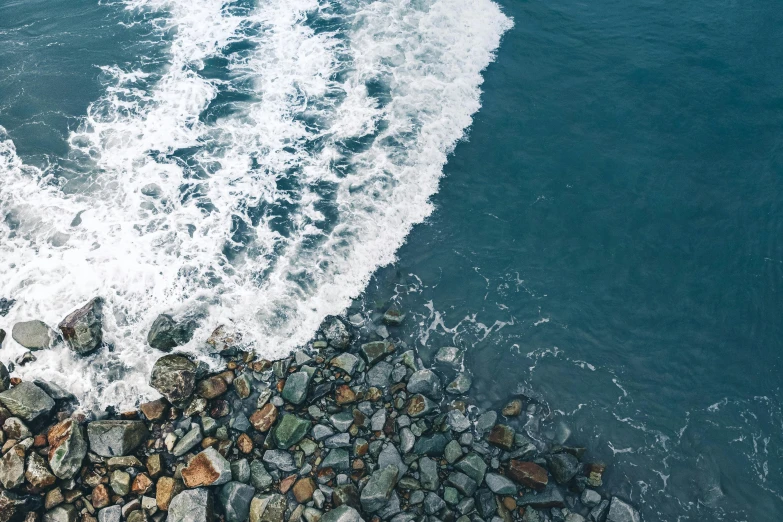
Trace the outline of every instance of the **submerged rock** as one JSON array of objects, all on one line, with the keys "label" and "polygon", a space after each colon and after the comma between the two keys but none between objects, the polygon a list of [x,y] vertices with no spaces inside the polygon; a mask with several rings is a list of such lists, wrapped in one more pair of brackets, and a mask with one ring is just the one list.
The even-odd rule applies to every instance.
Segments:
[{"label": "submerged rock", "polygon": [[160,314],[153,323],[148,334],[147,339],[148,344],[152,347],[164,351],[169,351],[176,347],[188,343],[192,338],[195,327],[195,322],[191,321],[185,321],[177,322],[169,314]]},{"label": "submerged rock", "polygon": [[37,350],[49,348],[57,342],[58,338],[57,334],[47,325],[41,321],[37,320],[30,320],[32,321],[20,322],[15,324],[12,329],[12,338],[20,345],[31,350]]},{"label": "submerged rock", "polygon": [[72,351],[81,354],[87,354],[99,348],[103,341],[102,321],[103,317],[102,309],[103,305],[103,298],[96,297],[80,308],[70,313],[58,326],[64,339]]}]

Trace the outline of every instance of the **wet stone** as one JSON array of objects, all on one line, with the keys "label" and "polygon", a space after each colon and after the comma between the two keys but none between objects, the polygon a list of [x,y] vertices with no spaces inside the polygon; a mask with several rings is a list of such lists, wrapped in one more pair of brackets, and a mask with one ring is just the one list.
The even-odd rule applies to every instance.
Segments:
[{"label": "wet stone", "polygon": [[250,504],[253,498],[255,491],[253,487],[239,482],[233,481],[227,483],[221,487],[218,497],[218,499],[222,507],[226,522],[244,522],[248,519],[250,508]]},{"label": "wet stone", "polygon": [[266,403],[263,407],[252,414],[249,421],[254,428],[256,430],[263,433],[267,432],[277,420],[278,412],[277,407],[270,403]]},{"label": "wet stone", "polygon": [[20,446],[15,446],[9,450],[0,460],[0,483],[7,489],[13,489],[21,485],[24,481],[25,464],[24,459],[24,451]]},{"label": "wet stone", "polygon": [[585,489],[582,493],[580,499],[582,503],[586,506],[591,508],[596,506],[600,503],[602,499],[600,494],[595,491],[591,489]]},{"label": "wet stone", "polygon": [[442,386],[440,380],[434,372],[427,369],[414,372],[409,379],[407,385],[407,390],[413,394],[422,394],[434,400],[438,400],[442,398]]},{"label": "wet stone", "polygon": [[240,412],[231,417],[229,424],[229,427],[237,431],[245,433],[251,426],[251,423],[247,417],[244,413]]},{"label": "wet stone", "polygon": [[55,344],[58,338],[57,334],[47,325],[41,321],[37,320],[15,323],[12,329],[12,337],[17,343],[26,348],[32,350],[37,350],[49,348]]},{"label": "wet stone", "polygon": [[196,390],[200,396],[206,399],[213,399],[223,394],[228,390],[228,386],[225,380],[219,376],[212,376],[198,383]]},{"label": "wet stone", "polygon": [[464,495],[471,496],[477,491],[477,482],[464,473],[458,472],[451,472],[448,477],[448,482]]},{"label": "wet stone", "polygon": [[310,380],[310,376],[306,371],[301,371],[290,375],[286,380],[282,393],[282,397],[287,401],[293,404],[298,405],[304,402],[307,395],[308,387]]},{"label": "wet stone", "polygon": [[255,496],[251,502],[249,517],[249,522],[283,522],[287,504],[286,498],[278,494],[270,494],[268,495]]},{"label": "wet stone", "polygon": [[547,461],[550,471],[557,482],[561,484],[566,484],[577,474],[580,468],[579,462],[574,456],[567,453],[558,453],[547,457]]},{"label": "wet stone", "polygon": [[231,462],[230,467],[232,475],[232,479],[239,482],[245,483],[249,483],[251,474],[250,465],[247,459],[244,458],[239,460]]},{"label": "wet stone", "polygon": [[398,477],[399,470],[394,466],[389,466],[373,473],[361,493],[360,499],[363,510],[369,513],[375,512],[381,509],[386,505],[390,498]]},{"label": "wet stone", "polygon": [[149,384],[172,403],[176,405],[189,398],[195,390],[197,365],[187,356],[180,354],[171,354],[159,358],[154,364]]},{"label": "wet stone", "polygon": [[393,353],[395,349],[394,345],[390,342],[386,341],[378,341],[376,342],[366,343],[360,346],[360,352],[368,365],[372,366],[389,354]]},{"label": "wet stone", "polygon": [[473,479],[479,485],[483,482],[487,467],[486,463],[480,456],[475,453],[470,453],[455,465],[456,469],[464,473]]},{"label": "wet stone", "polygon": [[435,362],[442,364],[458,369],[462,365],[463,353],[459,348],[453,347],[442,347],[437,351],[435,358]]},{"label": "wet stone", "polygon": [[280,470],[286,472],[295,470],[296,466],[294,465],[293,456],[286,451],[278,450],[267,450],[263,455],[263,461]]},{"label": "wet stone", "polygon": [[186,321],[176,322],[172,316],[165,314],[160,314],[152,324],[146,340],[150,346],[161,351],[169,351],[178,346],[182,346],[191,340],[196,324],[191,321]]},{"label": "wet stone", "polygon": [[541,492],[533,492],[527,493],[518,499],[518,505],[524,507],[530,506],[534,509],[542,509],[565,506],[565,499],[559,489],[551,485]]},{"label": "wet stone", "polygon": [[447,441],[446,437],[442,434],[434,434],[436,435],[422,437],[415,443],[413,451],[417,454],[422,455],[435,456],[439,456],[443,455]]},{"label": "wet stone", "polygon": [[507,425],[497,424],[492,428],[488,437],[487,441],[492,444],[508,451],[512,449],[514,444],[514,437],[515,433],[513,429]]},{"label": "wet stone", "polygon": [[592,509],[589,514],[589,518],[591,522],[600,522],[604,520],[609,509],[609,504],[610,504],[608,500],[602,500],[599,504]]},{"label": "wet stone", "polygon": [[356,509],[348,505],[342,505],[325,513],[321,518],[321,522],[364,522],[364,520]]},{"label": "wet stone", "polygon": [[321,468],[332,468],[336,470],[341,470],[346,471],[350,469],[350,459],[348,451],[342,448],[337,448],[330,450],[320,465]]},{"label": "wet stone", "polygon": [[426,513],[430,515],[434,515],[439,512],[446,507],[445,501],[441,498],[434,492],[430,492],[425,495],[425,498],[423,504]]},{"label": "wet stone", "polygon": [[196,455],[182,471],[182,477],[185,484],[188,488],[193,488],[203,486],[221,485],[231,480],[232,477],[229,462],[213,448],[209,448]]},{"label": "wet stone", "polygon": [[27,468],[25,472],[25,477],[30,484],[37,488],[45,488],[55,484],[56,478],[49,470],[44,457],[32,451],[27,458]]},{"label": "wet stone", "polygon": [[515,495],[517,492],[517,488],[511,480],[501,475],[493,473],[488,473],[485,477],[485,481],[490,490],[497,495]]},{"label": "wet stone", "polygon": [[32,383],[27,381],[23,381],[10,389],[0,393],[0,402],[15,416],[20,418],[26,422],[34,422],[42,416],[47,414],[51,411],[55,404],[53,399],[46,394],[42,389]]},{"label": "wet stone", "polygon": [[606,520],[606,522],[641,522],[641,518],[637,510],[617,497],[613,497],[610,502],[609,509]]},{"label": "wet stone", "polygon": [[367,385],[383,389],[389,386],[390,382],[390,377],[394,367],[386,361],[380,361],[367,372],[366,377]]},{"label": "wet stone", "polygon": [[128,455],[145,441],[149,434],[144,422],[127,420],[105,420],[91,422],[87,428],[90,450],[101,456],[107,457]]},{"label": "wet stone", "polygon": [[541,490],[545,489],[548,483],[548,475],[546,469],[532,462],[513,460],[509,462],[508,473],[509,477],[526,487],[537,490]]},{"label": "wet stone", "polygon": [[497,506],[494,495],[489,489],[480,489],[474,497],[476,507],[479,514],[485,519],[492,517],[497,511]]},{"label": "wet stone", "polygon": [[457,376],[446,388],[446,392],[450,394],[459,395],[465,394],[470,388],[472,384],[472,378],[465,373],[461,373],[457,375]]},{"label": "wet stone", "polygon": [[510,417],[515,417],[520,415],[522,410],[522,401],[519,399],[514,399],[507,403],[504,407],[501,412],[503,416]]},{"label": "wet stone", "polygon": [[340,412],[329,417],[330,422],[338,431],[343,432],[347,431],[350,427],[354,420],[353,416],[351,412]]},{"label": "wet stone", "polygon": [[334,367],[341,369],[349,375],[353,375],[360,361],[355,355],[348,353],[342,353],[330,361],[330,364]]},{"label": "wet stone", "polygon": [[[266,491],[273,485],[273,477],[268,473],[263,464],[260,460],[254,460],[250,465],[250,483],[259,491]],[[295,469],[293,465],[293,459],[291,459],[290,468]]]},{"label": "wet stone", "polygon": [[449,463],[453,464],[463,456],[462,448],[459,442],[455,440],[451,440],[446,446],[444,450],[444,456]]},{"label": "wet stone", "polygon": [[428,490],[433,491],[439,490],[440,482],[438,474],[438,467],[435,461],[427,457],[422,457],[419,461],[419,468],[421,487]]},{"label": "wet stone", "polygon": [[338,317],[328,317],[323,323],[321,327],[322,332],[329,345],[339,350],[343,350],[349,347],[351,339],[351,335],[345,324]]},{"label": "wet stone", "polygon": [[71,350],[79,354],[88,354],[101,346],[103,341],[102,337],[103,303],[102,298],[94,298],[85,305],[69,314],[58,326],[64,339]]},{"label": "wet stone", "polygon": [[470,422],[463,413],[457,410],[452,410],[448,412],[447,419],[448,424],[454,432],[460,433],[468,430],[471,426]]},{"label": "wet stone", "polygon": [[425,416],[433,412],[437,409],[437,405],[427,397],[420,394],[412,396],[408,401],[407,414],[413,418],[417,418]]},{"label": "wet stone", "polygon": [[284,416],[276,428],[274,434],[278,449],[287,449],[300,441],[307,433],[311,427],[311,423],[294,415],[290,414]]},{"label": "wet stone", "polygon": [[200,428],[199,427],[195,427],[179,440],[171,452],[175,456],[182,456],[193,448],[203,440]]},{"label": "wet stone", "polygon": [[488,411],[481,414],[478,418],[475,426],[478,433],[483,433],[491,429],[496,423],[498,417],[497,412],[493,411]]}]

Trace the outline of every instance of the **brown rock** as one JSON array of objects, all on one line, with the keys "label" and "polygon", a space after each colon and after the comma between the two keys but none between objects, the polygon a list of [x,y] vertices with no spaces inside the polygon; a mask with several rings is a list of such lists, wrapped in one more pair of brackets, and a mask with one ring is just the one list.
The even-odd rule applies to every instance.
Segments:
[{"label": "brown rock", "polygon": [[308,502],[312,497],[315,490],[315,483],[312,478],[306,477],[297,481],[293,488],[293,493],[297,501],[301,504]]},{"label": "brown rock", "polygon": [[514,417],[520,415],[522,410],[522,401],[519,399],[514,399],[505,405],[502,410],[502,414],[507,417]]},{"label": "brown rock", "polygon": [[286,494],[289,491],[296,480],[297,476],[295,475],[290,475],[282,480],[280,483],[280,490],[282,494]]},{"label": "brown rock", "polygon": [[207,437],[202,440],[201,446],[203,450],[209,447],[213,447],[217,445],[220,441],[217,438],[213,437]]},{"label": "brown rock", "polygon": [[157,478],[160,474],[162,470],[162,465],[161,458],[160,454],[153,454],[148,457],[146,463],[146,467],[148,471],[149,477],[153,478]]},{"label": "brown rock", "polygon": [[228,469],[228,464],[215,450],[210,448],[196,455],[181,472],[182,478],[185,484],[189,488],[193,488],[202,486],[219,485],[224,483],[230,479],[230,472]]},{"label": "brown rock", "polygon": [[272,403],[267,403],[266,405],[252,414],[249,420],[255,429],[260,432],[266,432],[270,429],[277,419],[278,413],[277,409]]},{"label": "brown rock", "polygon": [[212,400],[212,406],[210,412],[211,417],[216,418],[220,418],[225,416],[230,413],[230,407],[227,401],[223,400]]},{"label": "brown rock", "polygon": [[140,409],[146,418],[151,421],[159,420],[165,417],[167,406],[167,402],[162,398],[157,400],[141,404]]},{"label": "brown rock", "polygon": [[367,390],[364,397],[365,399],[372,402],[376,402],[382,398],[383,394],[380,389],[376,387],[372,387]]},{"label": "brown rock", "polygon": [[172,498],[185,489],[183,482],[169,477],[161,477],[156,484],[156,503],[159,510],[163,511],[167,511]]},{"label": "brown rock", "polygon": [[221,395],[227,391],[227,384],[225,380],[218,376],[213,376],[198,383],[197,388],[197,393],[202,397],[206,399],[212,399]]},{"label": "brown rock", "polygon": [[45,459],[40,454],[33,452],[27,456],[27,464],[25,473],[25,477],[30,484],[36,488],[45,488],[54,484],[57,478],[50,472]]},{"label": "brown rock", "polygon": [[349,386],[344,384],[340,386],[336,389],[335,396],[336,402],[341,405],[348,404],[352,403],[356,401],[356,394]]},{"label": "brown rock", "polygon": [[548,483],[548,477],[546,469],[532,462],[521,461],[517,460],[511,460],[509,466],[507,475],[512,479],[522,485],[539,491],[544,490]]},{"label": "brown rock", "polygon": [[239,437],[237,441],[237,446],[240,452],[244,454],[248,454],[252,452],[254,447],[254,444],[251,438],[247,434],[243,433]]},{"label": "brown rock", "polygon": [[104,484],[100,484],[94,488],[92,492],[92,504],[94,507],[99,509],[108,506],[110,502],[110,499],[108,489]]},{"label": "brown rock", "polygon": [[503,497],[502,501],[503,505],[507,510],[511,511],[515,510],[517,506],[516,501],[513,497],[506,496],[508,497]]},{"label": "brown rock", "polygon": [[488,442],[505,450],[509,451],[513,448],[514,440],[514,430],[508,426],[500,424],[496,424],[492,429],[487,440]]},{"label": "brown rock", "polygon": [[44,505],[46,510],[49,510],[64,502],[64,498],[61,490],[59,487],[49,491],[46,493]]},{"label": "brown rock", "polygon": [[134,479],[131,487],[131,491],[136,494],[141,495],[145,494],[152,488],[153,484],[152,480],[144,473],[139,473]]},{"label": "brown rock", "polygon": [[45,447],[48,444],[46,435],[42,434],[41,434],[34,436],[34,441],[33,446],[37,448]]}]

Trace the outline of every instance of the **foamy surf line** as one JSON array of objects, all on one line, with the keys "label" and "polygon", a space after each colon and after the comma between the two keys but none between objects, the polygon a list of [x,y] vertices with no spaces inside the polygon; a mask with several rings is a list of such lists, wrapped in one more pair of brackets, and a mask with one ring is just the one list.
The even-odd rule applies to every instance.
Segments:
[{"label": "foamy surf line", "polygon": [[[324,3],[313,0],[268,0],[250,10],[217,0],[136,0],[127,2],[128,15],[143,20],[150,11],[157,14],[152,28],[169,51],[165,70],[107,68],[106,94],[90,106],[81,126],[70,135],[71,159],[82,167],[67,179],[23,165],[9,137],[0,136],[0,212],[4,217],[0,226],[0,296],[18,300],[0,324],[7,331],[18,321],[39,319],[54,327],[68,313],[97,295],[105,298],[105,340],[114,347],[83,358],[60,346],[35,353],[38,360],[18,369],[19,374],[47,378],[75,392],[87,407],[131,406],[156,394],[145,381],[159,352],[146,343],[148,329],[159,313],[198,317],[199,327],[184,350],[204,356],[203,342],[217,325],[230,322],[240,329],[259,355],[277,359],[310,338],[325,316],[341,312],[361,293],[376,268],[392,262],[412,226],[429,216],[444,164],[480,106],[481,72],[491,63],[502,36],[513,24],[492,1],[442,0],[414,4],[393,1]],[[222,92],[239,92],[245,96],[217,118],[203,118],[205,111],[219,105]],[[229,65],[218,79],[202,74],[206,60],[225,57]],[[8,338],[4,357],[12,361],[26,350]]]}]

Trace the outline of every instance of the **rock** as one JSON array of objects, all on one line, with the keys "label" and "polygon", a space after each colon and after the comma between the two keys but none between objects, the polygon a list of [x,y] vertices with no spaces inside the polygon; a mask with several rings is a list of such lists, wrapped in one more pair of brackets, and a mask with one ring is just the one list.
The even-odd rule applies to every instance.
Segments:
[{"label": "rock", "polygon": [[16,301],[13,299],[4,298],[0,298],[0,317],[6,316],[15,303]]},{"label": "rock", "polygon": [[437,405],[424,395],[418,394],[413,396],[408,400],[407,410],[407,414],[412,417],[416,418],[428,415],[437,409]]},{"label": "rock", "polygon": [[525,511],[522,517],[521,522],[542,522],[541,516],[540,512],[528,507]]},{"label": "rock", "polygon": [[[0,361],[0,392],[8,390],[10,386],[10,376],[7,367]],[[4,333],[0,333],[0,347],[2,344]]]},{"label": "rock", "polygon": [[475,425],[476,429],[480,434],[485,432],[490,429],[496,424],[497,418],[497,413],[494,411],[488,411],[481,414],[478,418]]},{"label": "rock", "polygon": [[163,418],[168,409],[166,401],[162,399],[152,401],[140,404],[140,409],[146,418],[151,421],[156,421]]},{"label": "rock", "polygon": [[453,368],[459,369],[461,367],[463,358],[463,352],[459,348],[453,347],[441,347],[438,351],[435,357],[436,363],[447,365]]},{"label": "rock", "polygon": [[43,522],[76,522],[77,518],[77,510],[72,504],[65,504],[54,508],[45,513],[43,518]]},{"label": "rock", "polygon": [[58,385],[52,382],[41,379],[34,379],[33,383],[40,388],[55,401],[60,400],[75,400],[75,396]]},{"label": "rock", "polygon": [[18,495],[12,492],[11,491],[0,491],[0,522],[12,522],[21,521],[28,513],[37,511],[41,508],[42,502],[40,496],[36,495]]},{"label": "rock", "polygon": [[158,509],[162,511],[167,511],[173,498],[185,489],[184,483],[180,480],[169,477],[162,477],[157,481],[156,488],[156,504]]},{"label": "rock", "polygon": [[341,369],[349,375],[353,375],[360,361],[355,355],[348,353],[343,353],[333,358],[330,362],[330,365],[337,368]]},{"label": "rock", "polygon": [[206,487],[182,491],[171,500],[168,511],[166,522],[212,522],[214,519],[212,499]]},{"label": "rock", "polygon": [[27,422],[34,422],[40,417],[49,413],[55,405],[54,400],[38,387],[30,382],[24,381],[10,389],[0,393],[0,401],[13,415],[18,417]]},{"label": "rock", "polygon": [[438,468],[435,461],[427,457],[423,457],[419,459],[419,467],[421,487],[431,491],[437,491],[440,486],[440,482],[438,474]]},{"label": "rock", "polygon": [[394,444],[387,444],[379,454],[377,460],[378,468],[383,469],[390,465],[396,466],[398,470],[398,475],[402,476],[406,474],[409,466],[405,465],[396,447]]},{"label": "rock", "polygon": [[360,499],[363,510],[369,513],[375,512],[381,509],[386,505],[390,498],[398,477],[399,471],[395,466],[391,465],[373,473],[361,493]]},{"label": "rock", "polygon": [[444,450],[444,456],[449,464],[453,464],[463,456],[462,448],[459,442],[455,440],[451,440],[446,446]]},{"label": "rock", "polygon": [[340,385],[335,391],[335,399],[338,405],[343,405],[352,403],[356,401],[356,393],[347,385]]},{"label": "rock", "polygon": [[563,496],[559,489],[551,485],[550,484],[544,491],[527,493],[518,499],[517,504],[522,507],[531,507],[534,509],[544,509],[556,507],[561,508],[565,506],[565,501]]},{"label": "rock", "polygon": [[372,366],[373,365],[382,359],[387,355],[392,353],[395,351],[395,347],[393,343],[386,341],[375,341],[377,342],[372,342],[361,345],[360,350],[361,355],[363,356],[368,365]]},{"label": "rock", "polygon": [[522,401],[519,399],[514,399],[507,403],[504,407],[501,412],[504,416],[508,417],[512,417],[519,416],[522,410]]},{"label": "rock", "polygon": [[206,399],[213,399],[225,393],[228,389],[228,384],[221,376],[213,376],[198,382],[196,390],[199,395]]},{"label": "rock", "polygon": [[24,449],[18,445],[11,448],[0,460],[0,483],[7,489],[13,489],[21,485],[24,481],[25,464],[24,459]]},{"label": "rock", "polygon": [[210,447],[196,455],[182,471],[182,478],[185,484],[189,488],[196,488],[202,486],[208,486],[221,485],[231,480],[232,476],[229,462],[213,448]]},{"label": "rock", "polygon": [[435,373],[427,369],[414,372],[409,379],[407,385],[407,390],[413,394],[422,394],[434,400],[440,400],[442,397],[442,386],[440,380]]},{"label": "rock", "polygon": [[606,522],[641,522],[641,518],[637,510],[617,497],[613,497],[610,504]]},{"label": "rock", "polygon": [[98,512],[98,522],[121,522],[122,510],[121,506],[117,505],[106,507]]},{"label": "rock", "polygon": [[589,519],[593,522],[600,522],[604,521],[609,508],[609,500],[602,500],[599,505],[595,506],[589,513]]},{"label": "rock", "polygon": [[387,310],[383,316],[383,320],[384,324],[391,326],[399,326],[403,321],[405,317],[405,313],[400,312],[397,308],[393,307]]},{"label": "rock", "polygon": [[300,371],[290,375],[286,380],[284,387],[281,393],[283,399],[293,404],[298,405],[302,403],[307,396],[308,387],[310,380],[310,375],[304,371]]},{"label": "rock", "polygon": [[547,456],[547,462],[552,475],[559,484],[566,484],[577,474],[580,468],[579,462],[574,456],[567,453],[559,453]]},{"label": "rock", "polygon": [[340,471],[346,471],[350,469],[350,460],[348,451],[342,448],[337,448],[330,450],[322,462],[320,466],[322,469],[329,468]]},{"label": "rock", "polygon": [[242,345],[243,337],[242,333],[229,326],[223,325],[219,325],[212,333],[206,342],[212,349],[213,352],[217,352],[226,355],[235,355],[237,351]]},{"label": "rock", "polygon": [[354,421],[353,415],[349,412],[340,412],[329,417],[329,420],[331,423],[338,431],[343,432],[347,431],[353,423]]},{"label": "rock", "polygon": [[111,474],[110,481],[110,487],[118,496],[125,496],[130,492],[131,480],[130,474],[120,470],[116,470]]},{"label": "rock", "polygon": [[203,440],[203,438],[200,427],[196,426],[180,439],[174,447],[171,452],[175,456],[179,457],[184,455]]},{"label": "rock", "polygon": [[286,498],[282,495],[276,494],[269,494],[271,495],[255,496],[251,502],[249,518],[249,522],[283,522],[287,504]]},{"label": "rock", "polygon": [[219,493],[218,499],[223,508],[226,522],[244,522],[248,519],[250,510],[250,504],[255,493],[254,488],[241,482],[231,481],[222,486]]},{"label": "rock", "polygon": [[258,431],[264,433],[268,431],[277,420],[278,412],[276,407],[272,403],[268,403],[252,414],[249,420],[252,426]]},{"label": "rock", "polygon": [[400,438],[400,449],[405,453],[409,453],[413,449],[416,439],[412,432],[409,428],[405,427],[400,430],[399,434]]},{"label": "rock", "polygon": [[478,491],[475,496],[475,503],[477,510],[481,517],[487,520],[491,518],[497,511],[497,506],[494,495],[490,490],[483,488]]},{"label": "rock", "polygon": [[508,476],[523,486],[540,491],[545,489],[548,483],[548,475],[546,469],[532,462],[528,462],[516,460],[511,460],[508,469]]},{"label": "rock", "polygon": [[[276,450],[267,450],[263,455],[263,461],[282,471],[287,472],[297,469],[294,463],[292,455],[286,451]],[[252,466],[251,468],[251,474],[252,472]]]},{"label": "rock", "polygon": [[292,414],[284,416],[276,428],[274,433],[276,442],[279,449],[287,449],[300,441],[307,433],[311,427],[311,423]]},{"label": "rock", "polygon": [[582,493],[580,499],[582,503],[586,506],[591,508],[596,506],[600,503],[602,499],[600,494],[595,491],[591,489],[585,489]]},{"label": "rock", "polygon": [[22,440],[32,436],[32,434],[26,425],[17,417],[8,417],[3,424],[3,431],[8,439]]},{"label": "rock", "polygon": [[477,482],[464,473],[458,472],[451,472],[448,477],[448,482],[454,486],[458,491],[467,496],[472,496],[476,491],[478,487]]},{"label": "rock", "polygon": [[509,451],[513,448],[515,431],[511,427],[497,423],[491,430],[487,440],[488,442],[505,450]]},{"label": "rock", "polygon": [[[262,462],[258,460],[254,460],[250,465],[250,482],[257,491],[266,491],[273,483],[273,479],[263,466]],[[290,465],[294,470],[293,462],[293,458],[291,461]]]},{"label": "rock", "polygon": [[248,373],[244,373],[234,379],[233,384],[232,382],[235,391],[240,398],[241,399],[246,399],[251,395],[252,391],[252,377]]},{"label": "rock", "polygon": [[154,364],[149,384],[173,404],[178,405],[190,398],[195,389],[197,366],[189,357],[181,354],[171,354],[159,358]]},{"label": "rock", "polygon": [[467,430],[471,427],[470,421],[466,418],[464,414],[458,410],[450,410],[447,415],[447,422],[453,431],[457,433],[461,433]]},{"label": "rock", "polygon": [[188,321],[176,322],[170,315],[164,314],[160,314],[153,323],[148,334],[147,339],[148,344],[152,347],[164,351],[169,351],[178,346],[181,346],[191,341],[196,324],[192,321]]},{"label": "rock", "polygon": [[576,513],[570,513],[565,517],[565,521],[563,522],[585,522],[585,518],[581,515]]},{"label": "rock", "polygon": [[351,335],[345,324],[339,318],[331,316],[325,319],[321,327],[322,332],[330,346],[336,349],[341,350],[348,348],[351,340]]},{"label": "rock", "polygon": [[364,520],[356,509],[348,505],[344,504],[326,512],[321,518],[321,522],[364,522]]},{"label": "rock", "polygon": [[41,321],[37,320],[30,320],[32,321],[20,322],[15,324],[12,329],[12,338],[19,344],[27,349],[34,350],[46,349],[54,345],[58,339],[57,334],[47,325]]},{"label": "rock", "polygon": [[58,327],[70,349],[78,354],[88,354],[101,346],[103,341],[102,321],[103,317],[103,298],[97,297],[91,300],[85,305],[66,316]]},{"label": "rock", "polygon": [[25,472],[25,477],[32,486],[36,488],[46,488],[54,484],[57,478],[50,472],[48,467],[44,458],[37,453],[31,452],[27,458],[27,468]]},{"label": "rock", "polygon": [[293,493],[298,503],[303,504],[311,500],[316,487],[315,483],[311,477],[306,477],[298,480],[293,487]]},{"label": "rock", "polygon": [[147,439],[149,432],[144,422],[129,420],[104,420],[91,422],[87,428],[90,450],[101,456],[106,457],[129,455]]},{"label": "rock", "polygon": [[390,377],[394,367],[386,361],[380,361],[373,366],[366,374],[367,385],[382,389],[388,387],[390,383]]},{"label": "rock", "polygon": [[417,455],[441,456],[444,452],[447,441],[446,437],[442,434],[440,433],[430,436],[421,437],[416,443],[413,450]]},{"label": "rock", "polygon": [[154,484],[146,473],[140,473],[135,476],[132,482],[131,487],[131,492],[137,495],[144,495],[149,492]]},{"label": "rock", "polygon": [[490,490],[497,495],[516,495],[517,491],[517,488],[511,480],[501,475],[493,473],[488,473],[485,477],[485,481]]},{"label": "rock", "polygon": [[446,502],[433,492],[428,492],[425,497],[424,502],[424,508],[426,513],[430,515],[434,515],[439,512],[446,507]]},{"label": "rock", "polygon": [[469,453],[455,465],[456,469],[464,473],[474,480],[479,485],[483,482],[487,467],[486,463],[480,456],[475,453]]},{"label": "rock", "polygon": [[455,379],[446,387],[446,392],[450,394],[459,395],[465,394],[470,388],[472,384],[472,378],[464,373],[459,373]]},{"label": "rock", "polygon": [[247,459],[243,458],[236,461],[230,462],[230,467],[232,475],[233,480],[244,483],[246,484],[250,482],[251,473],[250,469],[250,465]]}]

